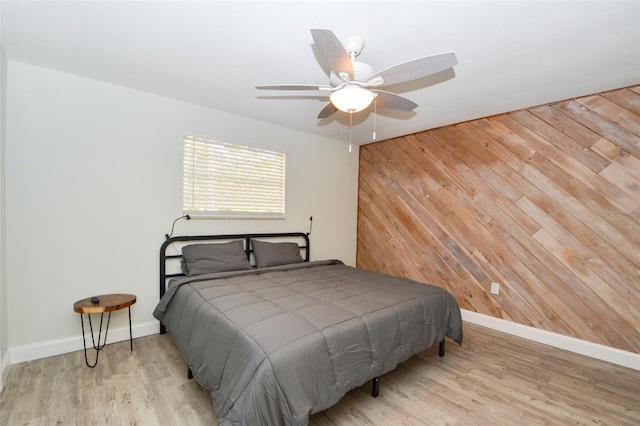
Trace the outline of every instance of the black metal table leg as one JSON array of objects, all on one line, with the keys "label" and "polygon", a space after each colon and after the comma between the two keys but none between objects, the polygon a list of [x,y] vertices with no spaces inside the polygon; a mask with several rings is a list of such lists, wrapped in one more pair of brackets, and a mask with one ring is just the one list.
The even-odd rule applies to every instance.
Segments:
[{"label": "black metal table leg", "polygon": [[84,325],[83,315],[84,314],[80,313],[81,319],[81,325],[83,338],[83,342],[85,361],[86,365],[91,368],[94,368],[97,364],[99,356],[99,352],[105,347],[107,338],[108,331],[110,320],[111,312],[109,312],[108,320],[106,326],[104,336],[104,341],[100,345],[103,323],[103,319],[104,313],[101,313],[99,331],[98,335],[97,344],[95,338],[91,319],[90,314],[87,314],[88,320],[89,322],[91,335],[93,348],[96,350],[96,357],[94,363],[90,364],[88,360],[87,351],[86,339]]},{"label": "black metal table leg", "polygon": [[129,315],[129,320],[130,338],[130,345],[131,353],[133,350],[133,344],[132,333],[131,314],[131,306],[128,307]]}]

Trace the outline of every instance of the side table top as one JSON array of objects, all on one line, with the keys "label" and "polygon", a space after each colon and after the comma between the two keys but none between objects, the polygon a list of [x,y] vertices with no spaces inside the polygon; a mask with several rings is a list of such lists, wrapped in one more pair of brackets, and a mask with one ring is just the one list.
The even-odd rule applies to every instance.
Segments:
[{"label": "side table top", "polygon": [[102,295],[98,295],[99,300],[98,304],[91,301],[92,297],[85,298],[74,303],[74,311],[78,313],[84,313],[88,314],[109,312],[125,308],[130,306],[136,302],[136,296],[132,294],[106,294]]}]

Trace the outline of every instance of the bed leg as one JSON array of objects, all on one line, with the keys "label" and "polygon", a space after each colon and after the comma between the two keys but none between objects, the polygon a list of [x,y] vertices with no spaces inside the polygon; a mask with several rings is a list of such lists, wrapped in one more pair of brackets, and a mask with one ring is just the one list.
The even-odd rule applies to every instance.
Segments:
[{"label": "bed leg", "polygon": [[443,339],[439,344],[439,356],[442,357],[445,355],[445,340]]},{"label": "bed leg", "polygon": [[375,399],[376,398],[379,396],[379,378],[376,377],[372,379],[372,395]]},{"label": "bed leg", "polygon": [[187,377],[189,380],[193,379],[193,374],[190,368],[188,368],[187,371]]},{"label": "bed leg", "polygon": [[162,324],[160,324],[159,334],[161,334],[161,335],[166,333],[166,329],[164,325]]}]

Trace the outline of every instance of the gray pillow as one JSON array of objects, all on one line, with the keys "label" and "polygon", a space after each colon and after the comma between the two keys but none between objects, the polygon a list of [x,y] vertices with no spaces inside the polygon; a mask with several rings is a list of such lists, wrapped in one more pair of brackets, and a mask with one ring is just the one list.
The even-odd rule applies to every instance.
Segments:
[{"label": "gray pillow", "polygon": [[186,275],[190,276],[216,272],[220,272],[251,269],[251,266],[248,259],[241,240],[226,243],[206,244],[195,244],[186,246],[182,248],[182,268]]},{"label": "gray pillow", "polygon": [[254,240],[251,240],[257,268],[303,262],[303,260],[300,254],[300,249],[297,243],[290,242],[272,243]]}]

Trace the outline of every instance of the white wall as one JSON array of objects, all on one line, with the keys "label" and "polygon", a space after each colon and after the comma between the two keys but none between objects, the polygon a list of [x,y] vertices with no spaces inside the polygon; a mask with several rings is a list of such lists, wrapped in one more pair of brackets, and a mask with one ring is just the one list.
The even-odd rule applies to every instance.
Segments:
[{"label": "white wall", "polygon": [[[5,158],[6,136],[6,104],[7,70],[7,61],[2,42],[2,30],[0,25],[0,390],[2,390],[8,369],[4,368],[7,367],[9,342],[8,341],[7,298],[6,261],[5,238],[5,233],[6,229],[5,222],[5,196],[6,192],[5,183]],[[0,3],[0,23],[2,20],[2,7]]]},{"label": "white wall", "polygon": [[[139,300],[132,308],[134,335],[148,333],[151,325],[156,329],[152,313],[158,298],[158,258],[159,248],[174,219],[181,215],[182,133],[287,152],[286,220],[249,221],[194,220],[177,222],[175,234],[307,231],[309,216],[314,218],[311,246],[313,259],[338,258],[355,265],[358,152],[349,153],[347,143],[312,136],[185,103],[85,78],[10,61],[8,65],[6,160],[6,240],[9,340],[13,362],[62,351],[59,342],[71,341],[69,348],[81,348],[79,316],[71,309],[76,300],[97,294],[123,292],[136,294]],[[126,329],[126,310],[113,315],[111,328]]]}]

